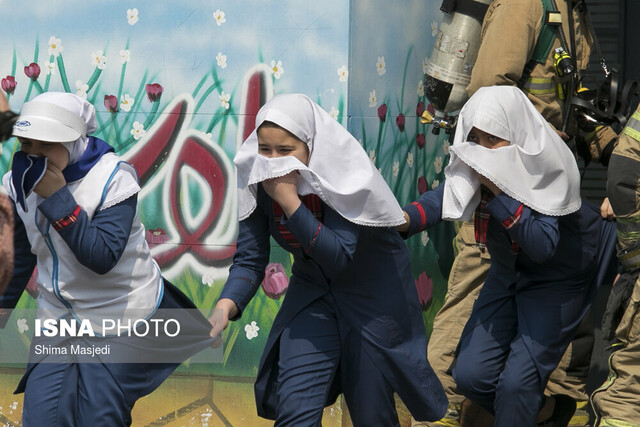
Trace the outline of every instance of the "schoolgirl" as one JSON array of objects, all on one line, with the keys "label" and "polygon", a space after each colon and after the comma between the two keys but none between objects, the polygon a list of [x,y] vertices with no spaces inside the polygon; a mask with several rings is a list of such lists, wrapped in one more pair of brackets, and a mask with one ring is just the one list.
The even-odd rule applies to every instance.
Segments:
[{"label": "schoolgirl", "polygon": [[255,387],[258,414],[281,425],[320,426],[324,406],[332,403],[342,391],[355,426],[399,426],[394,399],[395,391],[417,420],[437,420],[444,414],[447,404],[442,388],[427,361],[425,332],[406,245],[393,227],[404,222],[401,209],[387,185],[360,145],[343,127],[318,105],[302,94],[277,95],[262,107],[256,118],[256,129],[240,148],[235,158],[238,176],[240,226],[236,252],[230,274],[216,307],[224,312],[224,321],[214,323],[213,333],[217,334],[232,320],[238,319],[261,283],[269,258],[271,237],[294,256],[291,280],[286,296],[272,326],[260,364]]},{"label": "schoolgirl", "polygon": [[[133,311],[142,318],[149,318],[159,309],[196,308],[181,292],[162,277],[145,241],[145,231],[137,213],[137,194],[140,190],[135,169],[116,155],[107,143],[90,135],[96,128],[95,108],[87,101],[73,94],[52,92],[42,94],[24,104],[13,131],[22,147],[14,156],[11,170],[4,176],[3,183],[14,205],[15,226],[14,233],[15,257],[14,274],[5,293],[0,296],[0,308],[14,308],[37,265],[38,313],[39,318],[60,319],[70,317],[80,319],[109,314],[117,318],[123,313]],[[16,392],[25,392],[23,411],[23,426],[83,426],[96,425],[125,426],[131,424],[131,411],[136,400],[157,388],[182,360],[172,363],[111,363],[107,356],[98,363],[73,363],[77,360],[70,354],[68,360],[43,357],[31,360]],[[209,322],[200,315],[201,342],[184,351],[184,358],[209,345]]]},{"label": "schoolgirl", "polygon": [[580,199],[580,177],[573,154],[517,87],[496,86],[478,89],[461,110],[443,185],[404,208],[409,221],[407,233],[412,234],[442,220],[469,220],[474,212],[476,241],[481,249],[489,251],[492,261],[488,276],[460,340],[457,360],[453,372],[457,385],[465,396],[496,415],[496,426],[527,426],[542,422],[556,422],[563,397],[549,398],[548,410],[539,420],[536,416],[545,403],[543,391],[550,374],[557,365],[591,302],[598,284],[612,275],[615,265],[610,263],[615,246],[615,226],[601,218],[598,208]]}]

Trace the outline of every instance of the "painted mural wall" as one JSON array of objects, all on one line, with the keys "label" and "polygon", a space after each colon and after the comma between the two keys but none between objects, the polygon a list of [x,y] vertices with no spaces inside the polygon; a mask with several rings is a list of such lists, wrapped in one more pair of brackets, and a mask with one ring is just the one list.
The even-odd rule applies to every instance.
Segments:
[{"label": "painted mural wall", "polygon": [[[348,128],[361,143],[394,192],[401,206],[415,200],[424,192],[437,188],[444,179],[443,169],[448,160],[448,136],[443,132],[437,136],[433,134],[430,127],[420,123],[419,117],[426,108],[430,108],[423,89],[423,78],[442,14],[439,1],[404,1],[402,7],[389,7],[388,2],[376,1],[353,1],[351,12],[350,66],[348,99],[349,111]],[[407,240],[427,333],[430,335],[433,317],[442,304],[446,290],[446,282],[453,257],[453,223],[443,223]]]},{"label": "painted mural wall", "polygon": [[[301,92],[309,95],[358,138],[403,205],[441,183],[448,153],[445,135],[435,136],[417,118],[428,103],[422,92],[422,77],[441,15],[434,1],[408,0],[400,8],[382,0],[268,1],[263,0],[162,2],[146,0],[115,1],[35,0],[25,5],[21,0],[0,0],[0,13],[7,18],[0,32],[5,47],[0,54],[0,78],[13,110],[44,91],[72,92],[91,100],[98,112],[99,129],[93,134],[113,145],[117,153],[136,167],[143,189],[139,196],[139,214],[147,229],[147,240],[165,276],[184,291],[201,308],[212,308],[222,288],[235,247],[237,221],[233,157],[238,146],[253,129],[255,113],[268,98],[278,93]],[[182,367],[181,372],[249,382],[255,374],[271,323],[281,303],[291,269],[291,256],[274,245],[264,284],[241,318],[225,331],[223,364]],[[446,279],[452,258],[452,225],[443,224],[408,240],[427,330],[445,295]],[[6,171],[19,144],[14,138],[3,145],[0,172]],[[244,408],[243,425],[262,425]],[[22,307],[36,306],[33,298],[25,293],[20,303]],[[14,387],[0,374],[2,388]],[[235,425],[227,413],[224,425]],[[241,393],[251,394],[250,386]]]}]

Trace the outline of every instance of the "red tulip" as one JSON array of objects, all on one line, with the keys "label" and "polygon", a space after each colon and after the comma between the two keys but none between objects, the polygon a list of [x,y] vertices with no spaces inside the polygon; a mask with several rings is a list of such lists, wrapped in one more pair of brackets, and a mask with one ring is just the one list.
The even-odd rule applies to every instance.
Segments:
[{"label": "red tulip", "polygon": [[41,70],[39,65],[35,63],[32,63],[27,66],[24,67],[24,71],[27,77],[34,81],[39,77]]},{"label": "red tulip", "polygon": [[427,109],[433,116],[435,113],[435,108],[431,105],[433,104],[428,104]]},{"label": "red tulip", "polygon": [[401,133],[402,132],[403,132],[405,128],[405,118],[403,114],[401,112],[396,118],[396,123]]},{"label": "red tulip", "polygon": [[380,121],[384,123],[386,119],[387,109],[387,105],[385,104],[383,104],[379,106],[378,111],[378,116],[380,120]]},{"label": "red tulip", "polygon": [[421,133],[416,136],[416,144],[418,145],[419,149],[422,149],[425,145],[426,142],[425,135]]},{"label": "red tulip", "polygon": [[104,100],[104,104],[108,111],[112,113],[117,113],[119,110],[117,97],[114,95],[105,95]]},{"label": "red tulip", "polygon": [[146,91],[148,99],[151,102],[157,102],[159,101],[161,97],[163,92],[163,88],[160,84],[156,83],[152,83],[154,84],[147,84],[146,87]]},{"label": "red tulip", "polygon": [[421,117],[421,116],[425,109],[424,104],[425,103],[421,101],[417,103],[416,112],[417,117]]},{"label": "red tulip", "polygon": [[272,299],[279,299],[286,291],[289,284],[289,280],[286,274],[283,266],[279,263],[269,263],[265,270],[265,277],[261,284],[262,289],[267,296]]},{"label": "red tulip", "polygon": [[1,86],[4,91],[8,94],[13,94],[16,88],[17,84],[14,77],[12,76],[7,76],[1,80]]},{"label": "red tulip", "polygon": [[418,294],[419,301],[423,311],[427,310],[430,306],[432,297],[433,289],[433,282],[431,278],[425,273],[427,272],[422,272],[415,281],[415,283]]},{"label": "red tulip", "polygon": [[420,176],[417,183],[419,194],[421,195],[426,192],[428,191],[428,184],[424,176]]}]

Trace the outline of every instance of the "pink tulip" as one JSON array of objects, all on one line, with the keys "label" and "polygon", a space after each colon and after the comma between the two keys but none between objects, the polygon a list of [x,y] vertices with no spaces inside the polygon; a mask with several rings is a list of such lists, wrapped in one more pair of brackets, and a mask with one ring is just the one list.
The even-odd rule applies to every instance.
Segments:
[{"label": "pink tulip", "polygon": [[405,128],[405,118],[403,114],[401,112],[396,118],[396,123],[401,133],[402,132],[403,132]]},{"label": "pink tulip", "polygon": [[386,119],[387,109],[387,105],[385,104],[383,104],[379,106],[378,111],[378,116],[380,120],[380,121],[384,123]]},{"label": "pink tulip", "polygon": [[155,229],[150,229],[146,230],[145,236],[145,240],[146,240],[150,248],[152,248],[160,244],[166,243],[170,240],[165,230],[160,228]]},{"label": "pink tulip", "polygon": [[35,63],[32,63],[27,66],[24,67],[24,71],[27,77],[34,81],[39,77],[41,70],[39,65]]},{"label": "pink tulip", "polygon": [[430,306],[432,297],[433,289],[433,282],[431,278],[425,273],[427,272],[422,272],[415,281],[415,283],[418,294],[419,301],[423,311],[427,310]]},{"label": "pink tulip", "polygon": [[112,113],[117,113],[119,110],[117,97],[114,95],[105,95],[104,100],[104,104],[108,111]]},{"label": "pink tulip", "polygon": [[17,84],[14,77],[12,76],[7,76],[1,80],[1,86],[4,91],[9,95],[13,94],[16,88]]},{"label": "pink tulip", "polygon": [[289,284],[289,280],[286,274],[283,266],[279,263],[269,263],[265,270],[265,277],[261,284],[264,293],[271,299],[279,299],[286,291]]},{"label": "pink tulip", "polygon": [[425,103],[421,101],[417,103],[416,112],[417,117],[421,117],[421,116],[425,109],[424,104]]},{"label": "pink tulip", "polygon": [[145,86],[148,99],[151,102],[157,102],[159,101],[161,97],[163,92],[163,88],[160,84],[156,83],[152,83],[154,84],[148,84]]},{"label": "pink tulip", "polygon": [[425,146],[426,141],[425,136],[425,135],[421,133],[416,136],[416,143],[420,150],[421,149]]}]

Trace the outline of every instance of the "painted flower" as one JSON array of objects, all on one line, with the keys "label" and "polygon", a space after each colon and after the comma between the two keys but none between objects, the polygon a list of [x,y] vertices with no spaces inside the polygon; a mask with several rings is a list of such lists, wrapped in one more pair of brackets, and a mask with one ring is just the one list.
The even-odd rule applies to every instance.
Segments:
[{"label": "painted flower", "polygon": [[29,327],[27,323],[27,319],[23,318],[19,319],[18,318],[17,324],[19,332],[23,334],[28,330],[29,330]]},{"label": "painted flower", "polygon": [[265,276],[261,284],[262,289],[267,296],[272,299],[279,299],[286,291],[289,284],[289,280],[286,274],[283,266],[279,263],[269,263],[265,269]]},{"label": "painted flower", "polygon": [[127,50],[120,50],[120,56],[121,64],[124,64],[130,62],[131,58],[131,54],[130,50],[126,49]]},{"label": "painted flower", "polygon": [[163,93],[163,86],[157,83],[154,83],[150,84],[146,84],[145,88],[146,90],[147,97],[150,103],[151,102],[159,102],[160,99]]},{"label": "painted flower", "polygon": [[428,185],[427,181],[424,176],[420,176],[418,179],[417,184],[419,194],[421,195],[426,192],[428,191]]},{"label": "painted flower", "polygon": [[450,145],[448,140],[445,140],[444,144],[443,142],[443,152],[445,155],[449,155],[449,149]]},{"label": "painted flower", "polygon": [[378,116],[380,120],[380,121],[384,123],[386,119],[387,110],[387,106],[386,104],[382,104],[378,109]]},{"label": "painted flower", "polygon": [[[209,427],[209,422],[213,415],[213,412],[211,408],[207,408],[204,413],[200,414],[200,420],[202,427]],[[193,417],[192,420],[194,419]]]},{"label": "painted flower", "polygon": [[417,93],[418,97],[420,97],[424,96],[424,84],[422,79],[421,78],[418,82],[417,89]]},{"label": "painted flower", "polygon": [[278,61],[272,60],[270,64],[271,68],[271,71],[275,79],[279,79],[284,72],[281,61]]},{"label": "painted flower", "polygon": [[413,153],[409,152],[407,156],[407,163],[410,168],[412,168],[414,161],[414,157]]},{"label": "painted flower", "polygon": [[341,82],[346,82],[348,79],[348,71],[347,66],[343,65],[337,69],[337,73]]},{"label": "painted flower", "polygon": [[441,182],[437,179],[435,179],[432,184],[431,188],[433,189],[431,190],[434,190],[439,187],[440,183]]},{"label": "painted flower", "polygon": [[104,104],[108,111],[112,113],[115,113],[119,111],[117,97],[114,95],[105,95],[104,100]]},{"label": "painted flower", "polygon": [[370,92],[369,97],[369,106],[373,108],[374,108],[377,106],[377,102],[376,91],[374,90]]},{"label": "painted flower", "polygon": [[396,118],[396,124],[401,133],[402,132],[403,132],[405,128],[405,118],[403,114],[401,112]]},{"label": "painted flower", "polygon": [[155,229],[147,229],[145,233],[145,239],[147,242],[149,247],[152,248],[158,245],[168,242],[170,239],[165,230],[161,228]]},{"label": "painted flower", "polygon": [[337,110],[335,106],[332,106],[331,111],[330,109],[329,114],[333,119],[337,120],[340,112]]},{"label": "painted flower", "polygon": [[103,50],[99,50],[95,52],[94,51],[91,55],[92,59],[92,64],[97,67],[97,68],[102,70],[106,68],[106,64],[107,58],[103,54]]},{"label": "painted flower", "polygon": [[230,94],[228,94],[223,91],[222,91],[219,97],[222,107],[224,107],[227,111],[230,107],[230,102],[229,104],[230,98]]},{"label": "painted flower", "polygon": [[14,77],[12,76],[7,76],[1,80],[1,86],[4,91],[8,94],[13,94],[16,88],[17,84]]},{"label": "painted flower", "polygon": [[426,140],[425,135],[422,133],[421,133],[416,136],[416,143],[419,149],[421,149],[425,146]]},{"label": "painted flower", "polygon": [[256,321],[252,321],[251,324],[247,324],[244,329],[246,333],[246,337],[250,340],[258,336],[258,332],[260,329],[257,325]]},{"label": "painted flower", "polygon": [[146,131],[143,124],[137,121],[136,120],[133,124],[133,128],[130,132],[136,141],[139,140],[145,135]]},{"label": "painted flower", "polygon": [[419,302],[423,311],[427,310],[431,304],[433,289],[433,282],[431,278],[425,272],[421,272],[415,281]]},{"label": "painted flower", "polygon": [[423,246],[426,246],[428,243],[430,239],[427,231],[423,231],[421,234],[421,242]]},{"label": "painted flower", "polygon": [[89,90],[89,86],[81,80],[77,80],[75,83],[76,89],[77,89],[76,94],[78,96],[86,99],[87,97],[87,91]]},{"label": "painted flower", "polygon": [[36,63],[32,63],[27,66],[24,67],[24,71],[26,76],[32,80],[35,81],[39,76],[41,72],[40,66]]},{"label": "painted flower", "polygon": [[428,69],[428,65],[429,61],[427,57],[426,56],[423,60],[423,74],[426,74]]},{"label": "painted flower", "polygon": [[430,114],[435,115],[435,109],[432,104],[428,104],[427,107],[427,112],[428,110]]},{"label": "painted flower", "polygon": [[227,62],[226,64],[227,57],[228,56],[224,55],[220,52],[219,51],[216,57],[217,65],[221,68],[223,69],[227,67]]},{"label": "painted flower", "polygon": [[425,103],[421,101],[417,103],[416,110],[416,115],[419,119],[421,117],[425,109],[424,104]]},{"label": "painted flower", "polygon": [[392,172],[394,177],[395,177],[398,175],[399,171],[399,161],[394,161],[392,168]]},{"label": "painted flower", "polygon": [[438,22],[434,20],[431,24],[432,36],[435,37],[438,31]]},{"label": "painted flower", "polygon": [[45,75],[53,75],[55,72],[55,64],[47,61],[45,61],[44,66]]},{"label": "painted flower", "polygon": [[135,102],[136,101],[132,98],[131,98],[129,94],[125,94],[121,96],[121,98],[120,109],[126,112],[130,111]]},{"label": "painted flower", "polygon": [[55,37],[56,36],[51,36],[49,40],[49,45],[48,52],[49,56],[51,56],[58,57],[63,50],[63,47],[61,43],[61,40]]},{"label": "painted flower", "polygon": [[222,24],[226,22],[225,13],[222,11],[218,9],[213,13],[213,16],[216,22],[217,26],[221,26]]},{"label": "painted flower", "polygon": [[443,159],[441,156],[437,156],[434,161],[435,172],[438,174],[441,173],[443,165]]},{"label": "painted flower", "polygon": [[213,267],[209,267],[202,277],[202,284],[207,286],[210,287],[213,285],[215,278],[215,270]]},{"label": "painted flower", "polygon": [[133,26],[134,25],[139,21],[138,13],[139,13],[137,8],[132,8],[134,9],[128,9],[127,12],[127,18],[129,25]]},{"label": "painted flower", "polygon": [[379,56],[377,60],[376,67],[378,75],[381,76],[385,74],[386,72],[386,65],[384,56]]},{"label": "painted flower", "polygon": [[375,165],[376,155],[376,154],[374,150],[370,150],[369,155],[370,158],[373,164],[374,163]]}]

